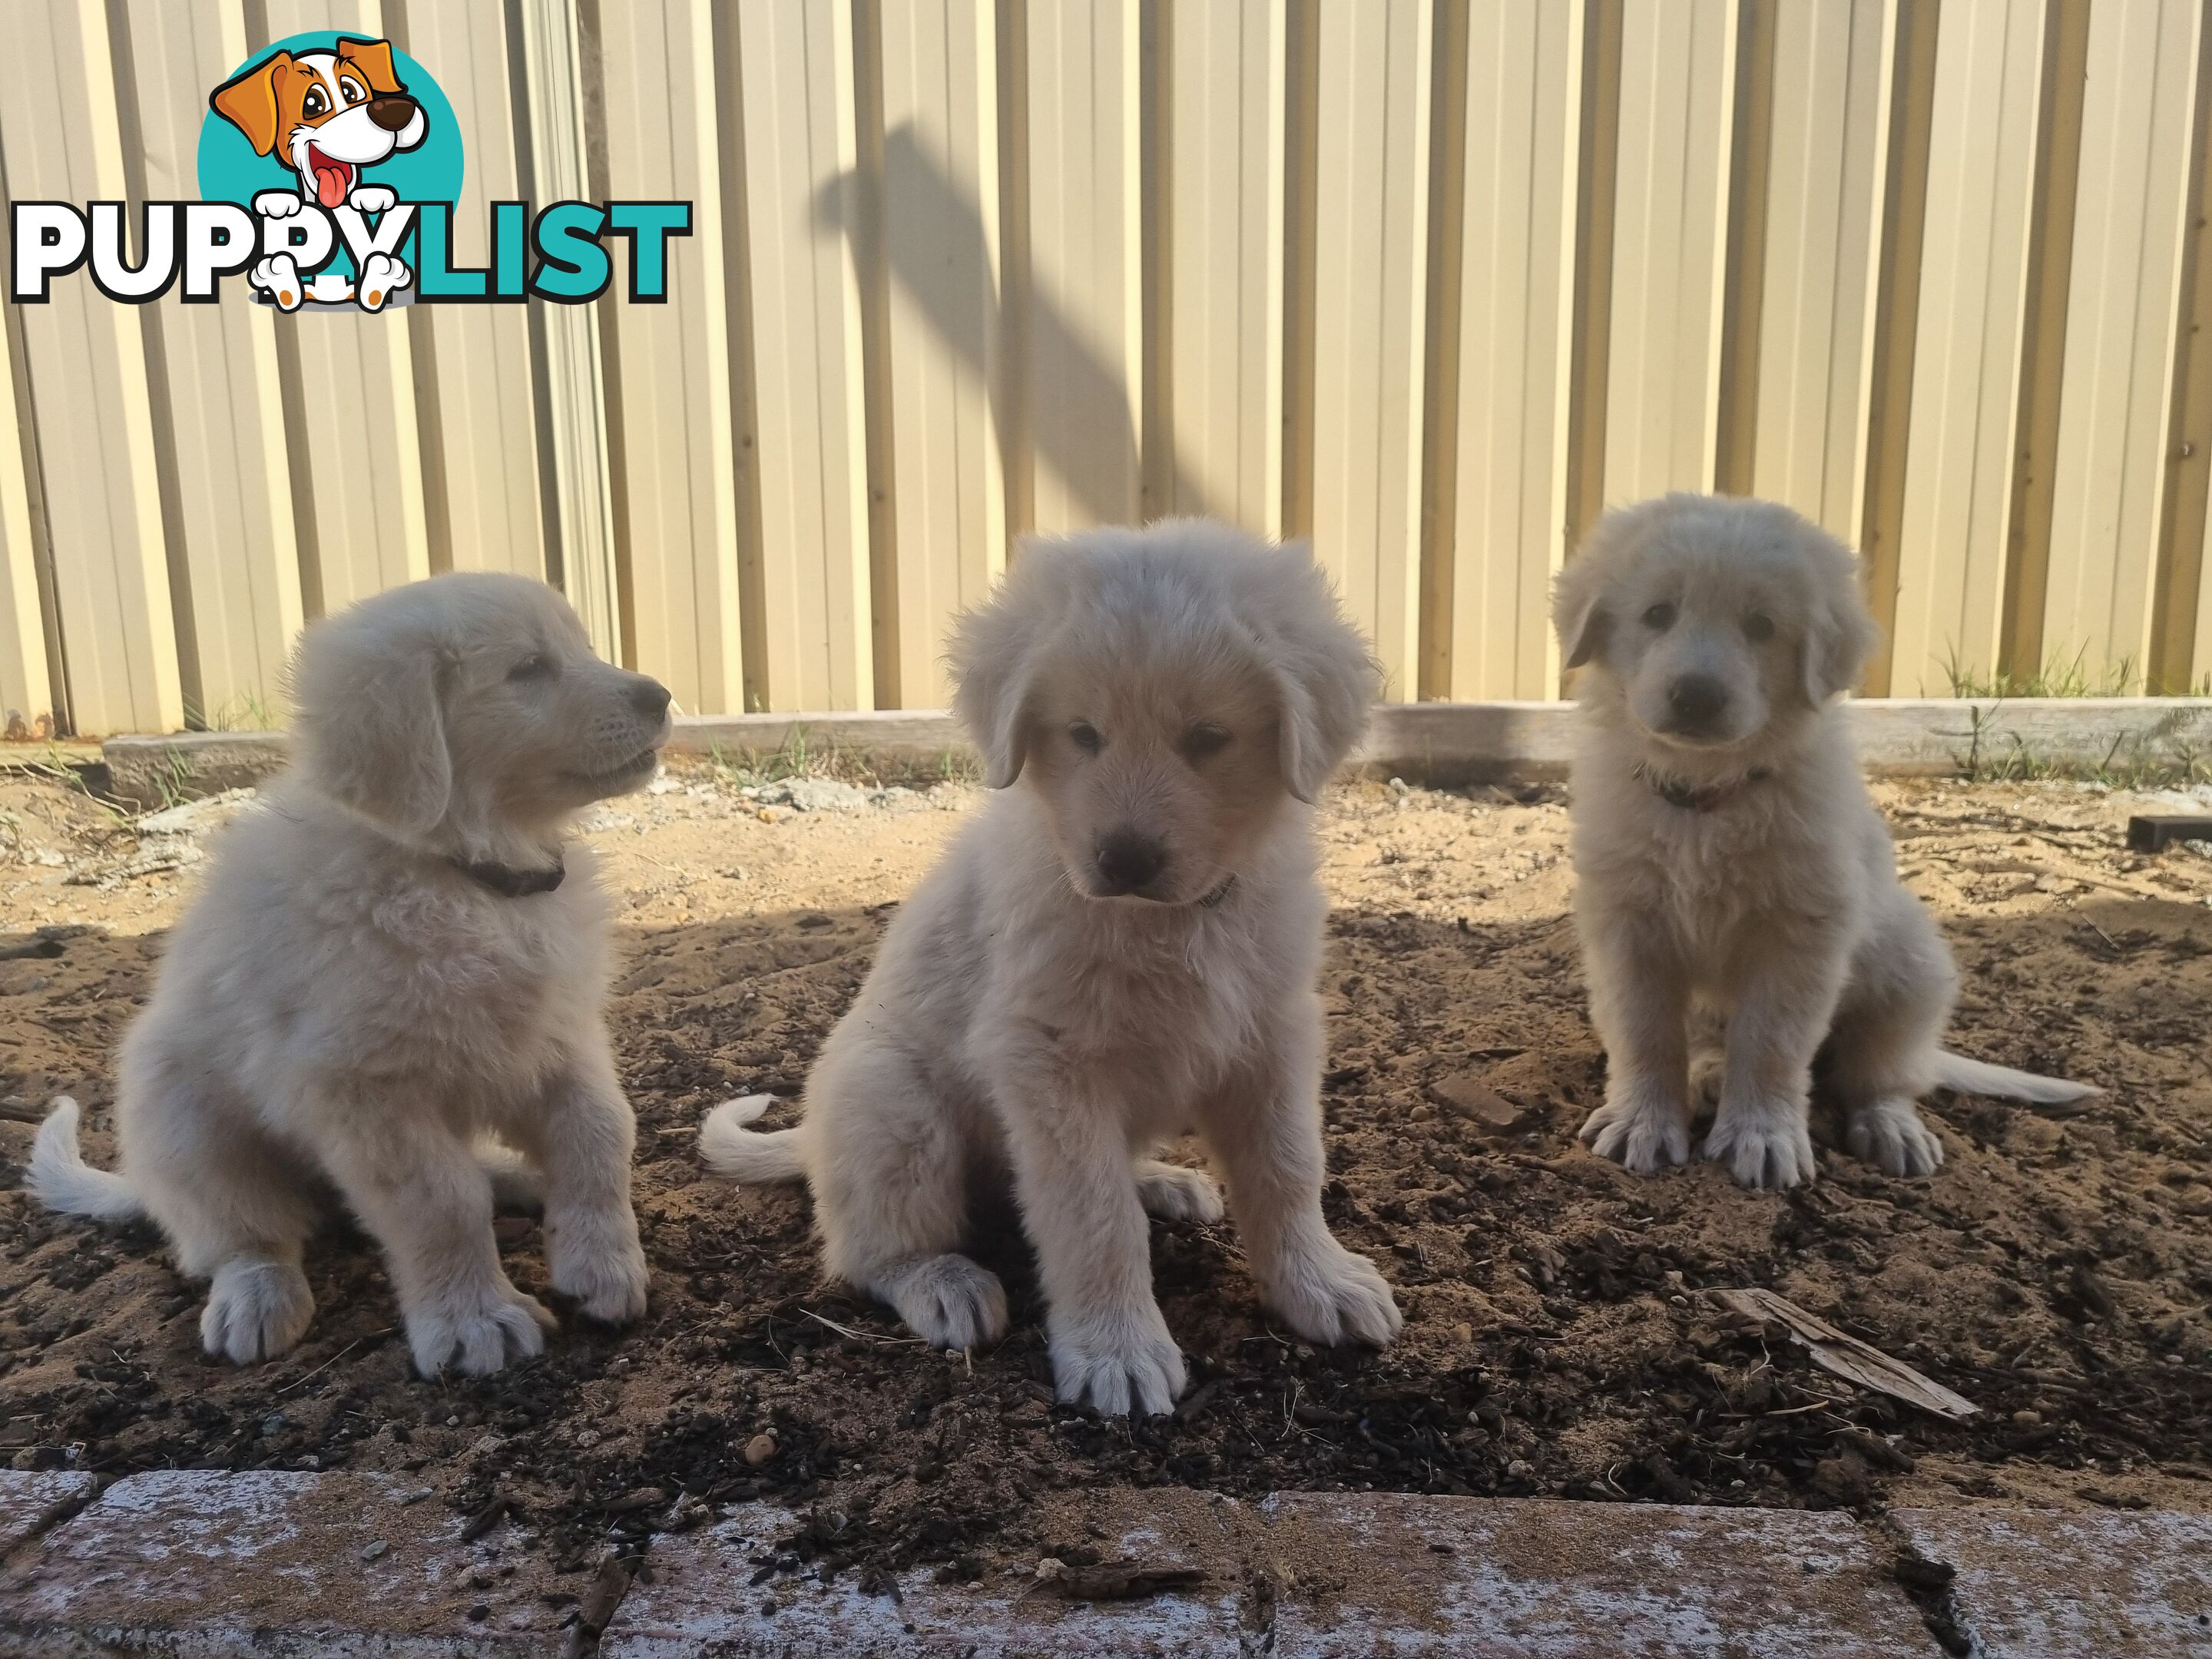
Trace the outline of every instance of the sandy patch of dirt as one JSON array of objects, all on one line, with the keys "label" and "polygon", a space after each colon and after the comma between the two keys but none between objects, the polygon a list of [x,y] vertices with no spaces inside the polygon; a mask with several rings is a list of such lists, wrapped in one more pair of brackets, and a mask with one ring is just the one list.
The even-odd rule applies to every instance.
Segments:
[{"label": "sandy patch of dirt", "polygon": [[[1572,1135],[1602,1088],[1603,1057],[1583,1013],[1558,793],[1340,788],[1326,807],[1331,1223],[1392,1277],[1409,1317],[1403,1342],[1384,1353],[1316,1352],[1273,1328],[1239,1261],[1233,1229],[1154,1224],[1155,1273],[1168,1320],[1193,1360],[1193,1391],[1170,1419],[1109,1424],[1053,1403],[1033,1277],[1017,1233],[1000,1224],[980,1248],[1009,1279],[1016,1327],[994,1351],[948,1358],[914,1346],[887,1314],[818,1282],[803,1192],[732,1188],[702,1176],[691,1136],[706,1108],[737,1091],[791,1092],[860,981],[890,915],[975,799],[952,787],[794,814],[693,769],[601,814],[591,834],[623,898],[617,1044],[641,1127],[635,1180],[654,1285],[651,1314],[628,1332],[568,1325],[542,1359],[480,1382],[414,1379],[374,1251],[339,1221],[310,1250],[318,1316],[294,1355],[241,1372],[201,1356],[198,1291],[173,1275],[154,1234],[51,1218],[19,1191],[0,1192],[0,1456],[24,1468],[362,1468],[411,1473],[458,1509],[507,1498],[569,1568],[748,1497],[790,1499],[794,1531],[743,1596],[771,1597],[778,1571],[934,1561],[954,1578],[1047,1553],[1079,1566],[1093,1545],[1065,1531],[1053,1493],[1099,1486],[1398,1490],[1815,1506],[1973,1501],[2212,1508],[2212,855],[2131,856],[2119,834],[2130,799],[2069,784],[1883,787],[1908,881],[1941,915],[1967,982],[1954,1038],[1968,1053],[2093,1079],[2108,1092],[2069,1118],[1945,1095],[1930,1103],[1950,1159],[1933,1179],[1896,1182],[1826,1149],[1817,1185],[1787,1197],[1742,1192],[1714,1166],[1639,1180],[1586,1154]],[[206,827],[240,804],[203,808],[169,837],[146,834],[49,783],[0,778],[0,1110],[32,1120],[64,1090],[88,1108],[91,1156],[110,1158],[111,1055],[149,979]],[[1956,1425],[1852,1389],[1780,1338],[1713,1309],[1703,1289],[1767,1285],[1979,1402],[1980,1417]],[[537,1224],[518,1216],[498,1224],[517,1282],[544,1291]],[[31,1130],[0,1122],[0,1184],[14,1188]]]}]

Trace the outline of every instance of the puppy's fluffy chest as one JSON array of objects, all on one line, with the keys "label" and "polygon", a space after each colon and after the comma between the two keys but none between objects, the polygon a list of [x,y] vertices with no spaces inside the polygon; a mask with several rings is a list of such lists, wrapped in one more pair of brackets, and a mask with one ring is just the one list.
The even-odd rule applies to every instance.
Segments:
[{"label": "puppy's fluffy chest", "polygon": [[[321,984],[298,987],[311,1054],[330,1036],[319,1029],[334,1008],[351,1025],[343,1044],[356,1056],[350,1064],[439,1079],[441,1092],[474,1097],[483,1106],[528,1093],[570,1052],[578,1033],[594,1025],[605,980],[605,907],[588,851],[572,848],[563,883],[552,891],[520,897],[504,897],[412,854],[375,860],[320,883],[296,883],[282,900],[292,927],[325,940],[308,971]],[[354,981],[375,987],[374,995],[347,995]]]},{"label": "puppy's fluffy chest", "polygon": [[1720,965],[1753,955],[1784,921],[1845,927],[1856,907],[1857,887],[1850,860],[1838,856],[1838,837],[1812,832],[1808,805],[1789,775],[1752,781],[1717,805],[1700,810],[1669,803],[1635,778],[1591,779],[1577,812],[1577,867],[1613,895],[1633,894],[1647,924],[1665,928],[1686,960]]}]

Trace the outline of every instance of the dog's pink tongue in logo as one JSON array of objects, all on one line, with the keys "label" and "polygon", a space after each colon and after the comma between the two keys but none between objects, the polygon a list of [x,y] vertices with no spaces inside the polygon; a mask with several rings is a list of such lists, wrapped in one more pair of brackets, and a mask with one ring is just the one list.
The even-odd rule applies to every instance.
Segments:
[{"label": "dog's pink tongue in logo", "polygon": [[309,160],[316,183],[318,198],[324,209],[335,209],[346,199],[349,178],[353,170],[349,164],[332,161],[316,147],[309,145]]}]

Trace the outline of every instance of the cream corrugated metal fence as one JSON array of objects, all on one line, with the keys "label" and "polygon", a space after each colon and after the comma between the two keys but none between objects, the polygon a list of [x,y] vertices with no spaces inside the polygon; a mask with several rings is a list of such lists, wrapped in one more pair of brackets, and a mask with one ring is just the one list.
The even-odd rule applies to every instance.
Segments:
[{"label": "cream corrugated metal fence", "polygon": [[1892,641],[1866,689],[1911,696],[2059,662],[2127,689],[2187,690],[2212,674],[2206,447],[2212,442],[2212,6],[2205,0],[4,0],[11,47],[0,59],[0,193],[69,200],[190,197],[205,92],[260,44],[312,27],[389,37],[432,70],[453,101],[469,160],[455,257],[478,259],[493,199],[687,198],[697,205],[665,306],[415,307],[380,317],[276,316],[253,305],[118,307],[74,278],[0,331],[0,698],[10,728],[99,733],[277,718],[276,667],[302,622],[380,587],[452,567],[543,574],[569,592],[605,649],[667,680],[691,711],[940,706],[945,620],[986,592],[1022,532],[1201,512],[1314,540],[1403,697],[1547,697],[1559,683],[1543,603],[1549,576],[1603,507],[1674,487],[1754,492],[1789,501],[1862,548]]}]

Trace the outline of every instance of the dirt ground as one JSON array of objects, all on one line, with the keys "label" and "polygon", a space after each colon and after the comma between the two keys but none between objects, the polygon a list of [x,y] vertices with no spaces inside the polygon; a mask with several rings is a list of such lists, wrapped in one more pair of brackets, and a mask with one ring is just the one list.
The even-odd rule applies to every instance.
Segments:
[{"label": "dirt ground", "polygon": [[[1060,1528],[1053,1494],[1090,1486],[1174,1485],[1234,1492],[1345,1488],[1813,1506],[1973,1502],[2212,1509],[2212,853],[2127,854],[2119,830],[2133,799],[2075,784],[1882,787],[1907,881],[1939,912],[1965,971],[1954,1043],[1977,1055],[2092,1079],[2106,1093],[2064,1116],[1943,1095],[1929,1103],[1949,1159],[1932,1179],[1896,1181],[1824,1148],[1819,1182],[1789,1196],[1743,1192],[1712,1165],[1639,1180],[1581,1151],[1573,1133],[1602,1090],[1603,1056],[1583,1014],[1559,793],[1346,785],[1327,804],[1329,1219],[1394,1280],[1408,1321],[1387,1352],[1313,1351],[1272,1326],[1239,1260],[1233,1229],[1154,1224],[1154,1267],[1167,1319],[1192,1359],[1193,1389],[1172,1419],[1112,1424],[1053,1402],[1033,1278],[1017,1233],[1001,1226],[980,1244],[1013,1292],[1013,1334],[994,1351],[948,1358],[914,1345],[889,1315],[818,1281],[803,1191],[731,1188],[702,1175],[692,1133],[707,1107],[736,1091],[795,1092],[895,908],[975,804],[964,787],[877,795],[830,785],[799,812],[693,768],[599,814],[590,832],[622,896],[615,1038],[641,1128],[635,1183],[654,1286],[650,1315],[622,1333],[568,1322],[542,1358],[483,1382],[416,1380],[374,1249],[340,1220],[310,1250],[316,1321],[297,1352],[264,1367],[232,1370],[198,1351],[198,1292],[173,1273],[153,1232],[51,1218],[15,1187],[36,1117],[64,1090],[88,1106],[91,1156],[111,1158],[112,1053],[150,979],[210,826],[243,802],[130,823],[52,782],[0,776],[0,1460],[113,1474],[162,1466],[404,1470],[459,1510],[505,1499],[568,1568],[749,1497],[789,1501],[793,1531],[742,1595],[773,1600],[778,1572],[937,1563],[948,1578],[1097,1550]],[[1704,1290],[1765,1285],[1978,1401],[1980,1415],[1956,1425],[1838,1381],[1781,1335],[1714,1308]],[[544,1295],[537,1224],[520,1216],[498,1223],[510,1272]]]}]

